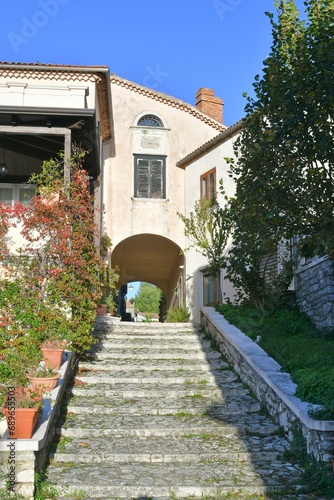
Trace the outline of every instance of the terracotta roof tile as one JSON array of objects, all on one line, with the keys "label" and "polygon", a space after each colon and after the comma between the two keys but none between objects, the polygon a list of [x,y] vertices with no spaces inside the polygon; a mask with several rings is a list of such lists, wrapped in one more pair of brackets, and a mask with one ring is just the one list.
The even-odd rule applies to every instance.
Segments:
[{"label": "terracotta roof tile", "polygon": [[183,101],[168,95],[161,92],[156,91],[119,77],[113,73],[111,76],[111,83],[119,86],[124,87],[130,90],[146,96],[150,98],[175,108],[180,109],[186,112],[191,114],[202,121],[206,123],[210,126],[221,132],[226,130],[228,128],[226,126],[209,117],[209,116],[201,112],[195,107]]},{"label": "terracotta roof tile", "polygon": [[241,131],[243,122],[243,120],[240,120],[230,127],[210,140],[205,143],[201,146],[176,163],[176,166],[182,168],[186,168],[187,166],[217,147],[221,144]]}]

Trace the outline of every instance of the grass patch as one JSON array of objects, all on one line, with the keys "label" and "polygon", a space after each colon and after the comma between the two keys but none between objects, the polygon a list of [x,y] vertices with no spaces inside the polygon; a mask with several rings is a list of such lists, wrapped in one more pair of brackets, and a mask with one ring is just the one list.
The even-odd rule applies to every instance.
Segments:
[{"label": "grass patch", "polygon": [[56,500],[58,497],[59,492],[58,492],[57,488],[49,484],[46,478],[45,472],[35,473],[35,493],[34,500]]},{"label": "grass patch", "polygon": [[296,395],[302,400],[314,404],[321,405],[323,409],[311,412],[314,419],[334,420],[334,336],[315,328],[308,317],[294,308],[276,310],[273,314],[264,314],[249,306],[233,306],[229,304],[225,304],[218,307],[218,311],[231,323],[239,328],[253,340],[260,338],[259,345],[282,366],[283,371],[290,373],[292,379],[297,385]]},{"label": "grass patch", "polygon": [[21,495],[17,494],[9,494],[8,490],[0,490],[0,500],[25,500],[26,498]]},{"label": "grass patch", "polygon": [[198,399],[204,398],[205,397],[201,394],[196,393],[188,396],[185,396],[185,398]]},{"label": "grass patch", "polygon": [[179,418],[183,418],[184,417],[188,418],[192,418],[195,416],[192,413],[184,411],[180,411],[176,413],[175,416]]}]

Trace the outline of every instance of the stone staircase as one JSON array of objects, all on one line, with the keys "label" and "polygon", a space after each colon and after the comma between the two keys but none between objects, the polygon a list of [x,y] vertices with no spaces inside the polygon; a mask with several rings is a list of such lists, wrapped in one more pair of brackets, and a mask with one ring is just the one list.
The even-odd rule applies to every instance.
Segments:
[{"label": "stone staircase", "polygon": [[56,448],[51,453],[47,476],[49,483],[58,489],[57,499],[138,499],[221,498],[248,498],[253,494],[252,498],[271,498],[270,491],[280,491],[279,498],[292,498],[289,493],[297,491],[300,471],[294,466],[279,460],[278,456],[288,445],[277,426],[262,410],[261,406],[252,396],[204,334],[196,331],[186,324],[126,323],[113,324],[109,318],[98,318],[95,331],[97,342],[88,354],[86,361],[80,363],[77,379],[58,429],[59,440]]}]

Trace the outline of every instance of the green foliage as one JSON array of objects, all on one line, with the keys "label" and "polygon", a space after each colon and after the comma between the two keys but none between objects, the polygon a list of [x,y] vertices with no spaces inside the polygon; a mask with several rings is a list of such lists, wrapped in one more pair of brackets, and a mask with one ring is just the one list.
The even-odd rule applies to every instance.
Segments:
[{"label": "green foliage", "polygon": [[24,500],[27,498],[19,494],[11,494],[10,497],[8,491],[0,490],[0,500]]},{"label": "green foliage", "polygon": [[301,476],[301,483],[305,485],[301,493],[310,493],[312,496],[333,499],[334,495],[334,487],[333,474],[330,472],[329,465],[321,461],[317,461],[313,455],[307,453],[307,444],[300,425],[295,424],[293,428],[293,435],[289,449],[284,451],[282,455],[282,458],[293,463],[299,464],[304,470]]},{"label": "green foliage", "polygon": [[260,346],[281,365],[283,370],[288,372],[297,386],[296,395],[309,403],[322,405],[323,410],[311,413],[314,417],[334,420],[334,368],[333,364],[334,352],[334,337],[325,334],[315,328],[306,315],[293,308],[278,309],[273,313],[263,313],[251,306],[244,305],[240,306],[224,305],[219,306],[218,310],[227,320],[235,325],[253,340],[260,337]]},{"label": "green foliage", "polygon": [[[90,193],[88,176],[83,168],[84,152],[76,150],[71,159],[65,159],[62,153],[55,159],[43,163],[40,174],[33,174],[30,181],[37,185],[37,195],[28,204],[16,203],[13,207],[0,203],[0,219],[4,224],[0,231],[0,263],[3,273],[0,287],[0,388],[9,385],[26,385],[25,371],[40,360],[41,352],[38,346],[45,340],[65,339],[68,346],[80,353],[91,346],[93,340],[92,331],[96,313],[96,303],[101,291],[101,277],[105,271],[105,265],[94,244],[99,238],[99,233],[94,221],[94,199]],[[20,232],[21,247],[14,254],[8,232],[13,226]],[[116,273],[109,269],[107,286],[115,285]],[[70,176],[65,178],[64,171],[70,172]]]},{"label": "green foliage", "polygon": [[134,302],[136,310],[145,313],[159,313],[159,309],[162,293],[160,289],[155,286],[148,283],[142,282],[136,295],[134,299]]},{"label": "green foliage", "polygon": [[41,472],[39,473],[35,473],[35,493],[34,500],[57,500],[59,493],[55,487],[51,485],[47,482],[45,472]]},{"label": "green foliage", "polygon": [[188,310],[185,306],[182,305],[174,308],[169,308],[167,312],[167,322],[173,323],[182,322],[188,322],[190,314]]},{"label": "green foliage", "polygon": [[[222,184],[221,185],[221,191],[226,201],[225,205],[221,207],[216,199],[210,200],[204,199],[195,203],[194,211],[189,213],[189,217],[179,213],[178,215],[185,225],[184,234],[189,238],[190,244],[183,252],[187,252],[191,247],[208,259],[208,270],[214,276],[220,277],[220,270],[226,266],[226,256],[225,251],[228,239],[231,229],[231,223],[229,207]],[[220,280],[219,281],[220,302],[222,298]]]},{"label": "green foliage", "polygon": [[[255,98],[247,97],[246,116],[240,137],[235,146],[236,161],[230,160],[231,174],[236,184],[236,197],[231,203],[231,212],[234,222],[234,241],[230,256],[229,277],[238,288],[259,307],[263,306],[263,298],[267,292],[260,264],[263,257],[276,251],[278,245],[298,235],[298,255],[334,255],[334,188],[333,177],[334,155],[333,143],[334,125],[334,96],[330,89],[334,86],[334,53],[333,49],[334,27],[334,13],[332,0],[310,0],[305,2],[308,21],[301,21],[293,0],[276,1],[277,19],[268,13],[272,27],[272,45],[270,53],[264,64],[262,76],[256,76],[254,84]],[[283,291],[289,277],[289,271],[279,284],[278,292]]]}]

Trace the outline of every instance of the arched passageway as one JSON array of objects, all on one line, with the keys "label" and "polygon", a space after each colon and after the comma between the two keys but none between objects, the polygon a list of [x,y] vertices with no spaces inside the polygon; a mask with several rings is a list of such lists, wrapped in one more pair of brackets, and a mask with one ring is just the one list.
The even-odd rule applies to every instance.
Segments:
[{"label": "arched passageway", "polygon": [[184,259],[180,247],[170,240],[164,237],[152,234],[140,234],[125,239],[118,244],[112,252],[111,259],[111,267],[118,267],[120,275],[119,287],[133,281],[143,281],[154,284],[163,291],[164,297],[163,309],[162,313],[166,312],[168,308],[176,306],[184,302],[184,292],[183,277]]}]

